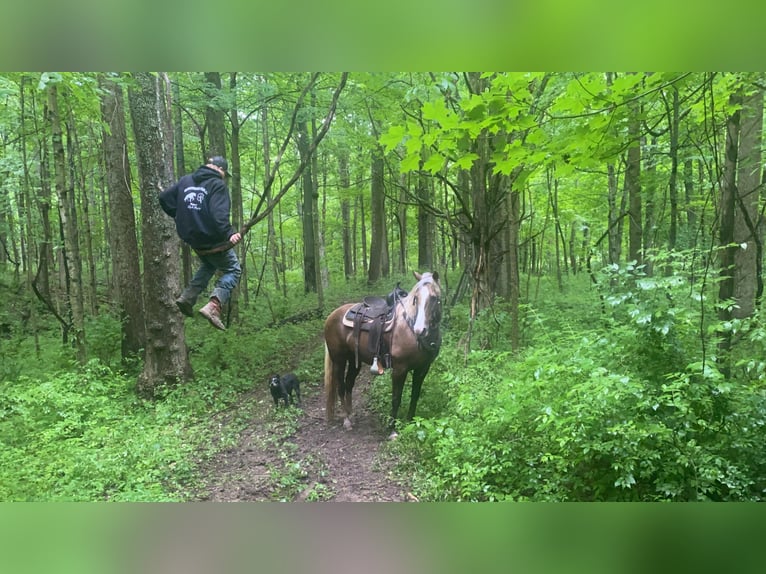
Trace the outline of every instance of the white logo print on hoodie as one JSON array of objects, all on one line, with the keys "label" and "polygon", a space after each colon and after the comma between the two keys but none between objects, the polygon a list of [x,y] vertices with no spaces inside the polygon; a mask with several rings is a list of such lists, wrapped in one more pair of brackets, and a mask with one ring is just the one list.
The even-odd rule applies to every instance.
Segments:
[{"label": "white logo print on hoodie", "polygon": [[208,192],[204,187],[188,187],[184,189],[184,201],[188,210],[201,211],[203,201]]}]

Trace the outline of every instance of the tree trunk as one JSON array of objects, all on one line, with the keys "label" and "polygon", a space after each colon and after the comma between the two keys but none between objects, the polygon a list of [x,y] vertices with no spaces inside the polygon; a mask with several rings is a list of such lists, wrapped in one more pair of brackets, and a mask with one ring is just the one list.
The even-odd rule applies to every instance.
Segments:
[{"label": "tree trunk", "polygon": [[385,222],[384,162],[380,148],[376,147],[372,153],[371,176],[371,201],[370,205],[371,227],[370,258],[368,274],[368,283],[372,284],[384,277],[384,267],[386,259],[387,249]]},{"label": "tree trunk", "polygon": [[342,225],[342,237],[344,268],[344,276],[347,281],[353,276],[353,264],[351,238],[352,232],[350,218],[350,200],[348,196],[350,185],[349,162],[349,156],[347,151],[341,150],[338,157],[339,179],[341,211]]},{"label": "tree trunk", "polygon": [[[32,201],[30,175],[27,159],[27,131],[25,118],[26,114],[25,97],[25,90],[26,76],[22,75],[20,81],[20,144],[23,168],[22,195],[24,199],[25,207],[28,259],[26,263],[26,287],[30,297],[33,290],[35,278],[33,270],[35,257],[33,253],[35,244],[32,217]],[[30,304],[28,323],[34,338],[36,356],[40,357],[40,343],[37,325],[37,313],[35,304]],[[4,254],[4,249],[0,255],[0,262]]]},{"label": "tree trunk", "polygon": [[668,237],[668,246],[669,250],[674,251],[677,245],[678,224],[679,220],[678,201],[678,173],[679,159],[678,155],[679,141],[680,114],[679,105],[679,94],[677,86],[673,86],[672,92],[673,96],[669,119],[670,127],[669,153],[671,161],[668,190],[669,190],[670,214],[670,223]]},{"label": "tree trunk", "polygon": [[[43,231],[42,240],[39,245],[39,265],[35,280],[36,287],[46,301],[52,302],[52,295],[50,281],[50,273],[54,271],[53,238],[50,219],[51,199],[52,195],[48,154],[48,143],[45,130],[38,129],[36,130],[40,135],[38,144],[39,154],[39,165],[40,187],[37,196],[37,203],[41,218]],[[47,116],[47,105],[45,111]]]},{"label": "tree trunk", "polygon": [[762,240],[758,227],[758,210],[759,194],[762,176],[762,157],[763,91],[759,89],[744,98],[740,118],[739,150],[738,154],[736,195],[734,211],[734,225],[733,240],[737,245],[734,256],[733,295],[738,304],[733,310],[733,316],[739,318],[750,317],[755,311],[756,294],[762,293],[761,265],[762,261]]},{"label": "tree trunk", "polygon": [[328,173],[326,167],[329,162],[326,156],[322,162],[321,209],[321,217],[318,217],[317,223],[318,231],[318,246],[317,253],[319,264],[319,300],[320,308],[323,308],[324,293],[329,285],[329,271],[327,263],[327,258],[325,240],[325,235],[327,215],[327,183]]},{"label": "tree trunk", "polygon": [[686,228],[688,233],[690,233],[695,229],[697,222],[696,211],[692,203],[695,196],[694,191],[694,178],[693,159],[687,159],[684,163],[684,184],[686,211]]},{"label": "tree trunk", "polygon": [[74,205],[73,190],[66,182],[66,162],[58,101],[58,88],[56,84],[48,84],[48,104],[53,146],[55,182],[55,186],[59,201],[59,213],[62,233],[65,247],[68,275],[69,309],[77,358],[83,364],[87,358],[87,351],[85,341],[84,315],[81,262],[76,212]]},{"label": "tree trunk", "polygon": [[208,138],[208,145],[205,159],[218,155],[226,157],[227,153],[224,122],[224,109],[220,103],[221,89],[222,86],[219,72],[205,72],[206,87],[205,92],[208,99],[208,104],[205,111],[206,125],[206,130]]},{"label": "tree trunk", "polygon": [[[320,224],[319,209],[319,163],[318,158],[319,154],[319,150],[315,150],[311,157],[311,163],[312,185],[314,196],[313,214],[314,240],[314,256],[316,277],[315,282],[317,288],[318,302],[318,309],[322,310],[324,307],[324,292],[327,285],[327,274],[324,263],[326,258],[325,253],[323,229]],[[311,126],[311,141],[316,141],[317,135],[316,116],[312,113]],[[311,103],[312,109],[317,109],[316,91],[312,88],[311,95]],[[325,179],[327,170],[323,170]],[[326,189],[323,185],[323,197]],[[326,165],[325,161],[322,165]]]},{"label": "tree trunk", "polygon": [[177,311],[174,300],[180,291],[179,243],[173,220],[161,210],[157,197],[159,188],[167,187],[174,181],[172,153],[172,130],[170,122],[169,85],[167,74],[134,73],[135,86],[129,90],[130,111],[135,138],[141,194],[141,206],[144,267],[144,299],[146,334],[145,365],[138,381],[138,390],[141,395],[153,397],[160,384],[173,385],[189,381],[193,377],[184,335],[183,316]]},{"label": "tree trunk", "polygon": [[645,267],[645,273],[649,276],[653,275],[653,260],[645,256],[650,254],[654,247],[655,234],[656,230],[656,217],[655,208],[657,192],[657,164],[655,156],[655,151],[657,148],[657,139],[652,137],[652,141],[645,154],[645,175],[642,179],[646,181],[646,185],[642,185],[642,199],[645,207],[644,212],[645,217],[643,230],[642,231],[643,251]]},{"label": "tree trunk", "polygon": [[8,236],[6,229],[11,229],[11,226],[7,220],[7,216],[5,211],[0,211],[0,262],[4,267],[9,262]]},{"label": "tree trunk", "polygon": [[403,173],[400,178],[401,189],[400,192],[399,203],[396,214],[398,225],[399,236],[398,245],[398,258],[397,273],[404,275],[407,271],[407,244],[408,240],[407,225],[407,198],[409,194],[409,183],[410,177]]},{"label": "tree trunk", "polygon": [[[173,110],[174,144],[175,156],[175,177],[179,178],[187,172],[184,148],[183,125],[182,111],[180,105],[174,105]],[[182,284],[188,285],[192,277],[194,271],[193,267],[194,263],[191,249],[189,245],[182,242]],[[172,83],[172,93],[174,101],[180,102],[180,90],[178,82]]]},{"label": "tree trunk", "polygon": [[[361,236],[360,240],[362,248],[362,271],[366,274],[369,267],[369,263],[367,251],[368,238],[366,222],[367,217],[364,200],[364,195],[359,195],[357,198],[358,209],[355,210],[355,220],[358,219],[360,224],[360,232]],[[360,182],[358,185],[359,189],[363,188]],[[355,264],[355,270],[358,268]],[[356,252],[356,245],[355,247],[355,254]]]},{"label": "tree trunk", "polygon": [[417,176],[417,192],[418,204],[417,213],[418,235],[418,268],[422,271],[434,269],[434,219],[432,214],[428,211],[427,207],[433,203],[433,191],[431,185],[432,179],[421,174]]},{"label": "tree trunk", "polygon": [[105,174],[109,198],[110,230],[109,238],[120,319],[122,324],[122,356],[123,360],[135,355],[145,346],[143,299],[140,290],[136,285],[137,278],[141,276],[129,161],[123,94],[121,86],[101,75],[100,85],[102,89],[101,104],[103,123],[108,129],[104,129],[102,136],[105,160]]},{"label": "tree trunk", "polygon": [[[491,260],[492,250],[492,241],[491,230],[498,205],[493,204],[494,191],[490,182],[491,178],[489,133],[485,128],[472,143],[473,150],[478,157],[474,162],[470,170],[470,202],[472,214],[469,235],[473,251],[472,273],[473,291],[471,305],[471,322],[475,319],[479,312],[492,304],[494,292],[492,276],[493,265]],[[468,73],[473,93],[478,94],[484,90],[488,82],[477,73]]]},{"label": "tree trunk", "polygon": [[[549,167],[547,175],[547,184],[554,222],[555,248],[555,263],[557,283],[559,292],[563,292],[564,288],[563,281],[563,274],[561,268],[561,247],[564,242],[564,238],[560,220],[558,200],[558,180],[556,179],[553,167]],[[570,246],[570,255],[572,258],[572,272],[576,274],[573,249]]]},{"label": "tree trunk", "polygon": [[642,223],[642,205],[640,171],[641,150],[640,145],[640,126],[638,116],[637,104],[631,104],[632,116],[629,122],[628,129],[629,146],[627,153],[627,162],[625,176],[625,184],[629,200],[629,260],[635,261],[639,264],[643,262],[642,251],[643,238]]},{"label": "tree trunk", "polygon": [[[93,255],[93,244],[92,239],[93,235],[90,222],[90,208],[91,202],[88,197],[88,185],[82,163],[82,151],[80,147],[77,128],[71,104],[66,97],[67,119],[65,123],[67,132],[67,152],[69,167],[72,196],[72,208],[75,215],[74,219],[78,224],[78,237],[80,236],[79,229],[80,220],[84,229],[85,257],[88,267],[89,289],[86,289],[86,282],[81,278],[81,289],[83,296],[83,308],[87,307],[90,315],[97,315],[97,294],[95,261]],[[79,186],[80,194],[74,192]],[[82,261],[80,267],[82,274]],[[82,217],[78,216],[81,211]]]},{"label": "tree trunk", "polygon": [[[608,161],[607,166],[608,220],[608,259],[611,264],[618,264],[621,256],[621,226],[617,224],[619,219],[622,214],[618,212],[617,205],[617,200],[619,191],[618,178],[615,166],[613,161]],[[608,86],[612,85],[613,77],[613,73],[606,73],[606,81]]]},{"label": "tree trunk", "polygon": [[513,189],[508,197],[510,204],[510,242],[508,255],[510,278],[509,282],[510,292],[509,300],[511,311],[511,330],[510,339],[512,350],[519,351],[521,342],[520,335],[520,303],[521,295],[518,250],[519,244],[521,217],[521,199],[520,194],[517,190]]},{"label": "tree trunk", "polygon": [[302,215],[304,251],[303,255],[304,293],[317,292],[317,262],[315,258],[317,237],[315,223],[316,198],[312,174],[312,163],[308,157],[309,143],[308,127],[305,120],[299,120],[297,126],[297,135],[298,147],[301,161],[308,163],[302,175]]},{"label": "tree trunk", "polygon": [[[267,251],[272,271],[274,283],[274,287],[277,292],[282,292],[281,281],[281,273],[283,269],[284,262],[280,260],[280,253],[284,251],[284,246],[278,239],[274,219],[274,209],[268,215],[267,227],[268,231],[267,240]],[[264,172],[263,177],[264,193],[268,193],[267,183],[270,179],[271,160],[270,147],[269,118],[270,116],[268,103],[264,103],[261,110],[262,149]],[[265,202],[270,203],[270,198],[266,198]],[[282,245],[281,251],[279,246]]]},{"label": "tree trunk", "polygon": [[[237,106],[237,74],[232,71],[229,86],[233,99],[229,115],[231,127],[231,152],[228,158],[231,174],[230,190],[231,194],[231,213],[232,225],[235,230],[241,231],[244,223],[240,152],[240,125]],[[248,281],[246,248],[248,243],[242,240],[238,245],[234,247],[238,255],[241,268],[241,274],[237,289],[233,291],[229,302],[231,315],[231,319],[236,322],[239,318],[239,294],[243,293],[246,306],[248,302],[247,285]]]},{"label": "tree trunk", "polygon": [[[740,112],[737,108],[742,98],[738,95],[732,95],[729,103],[737,109],[727,120],[726,129],[725,156],[723,172],[721,180],[721,200],[719,204],[719,233],[720,259],[719,302],[721,303],[718,316],[721,321],[729,321],[733,317],[732,308],[732,300],[734,296],[734,275],[735,247],[730,246],[734,243],[734,228],[737,191],[736,186],[736,176],[738,156],[738,145],[740,126]],[[729,371],[727,354],[731,346],[731,330],[725,330],[721,335],[721,340],[719,344],[719,356],[722,363],[722,370],[727,376]]]}]

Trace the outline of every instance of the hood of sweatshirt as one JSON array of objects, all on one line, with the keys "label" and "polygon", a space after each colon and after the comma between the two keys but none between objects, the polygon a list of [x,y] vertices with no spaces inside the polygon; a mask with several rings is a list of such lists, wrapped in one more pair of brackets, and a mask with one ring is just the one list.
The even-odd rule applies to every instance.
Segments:
[{"label": "hood of sweatshirt", "polygon": [[202,165],[193,173],[192,177],[196,185],[200,185],[207,180],[212,179],[217,179],[221,180],[223,179],[220,173],[212,168]]}]

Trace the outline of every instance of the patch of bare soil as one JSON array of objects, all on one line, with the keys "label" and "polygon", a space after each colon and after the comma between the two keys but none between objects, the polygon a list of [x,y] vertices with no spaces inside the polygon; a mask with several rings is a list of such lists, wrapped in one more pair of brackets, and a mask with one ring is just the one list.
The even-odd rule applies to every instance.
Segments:
[{"label": "patch of bare soil", "polygon": [[393,471],[395,461],[386,453],[387,433],[378,415],[369,409],[371,384],[391,386],[388,375],[373,382],[367,368],[363,368],[354,387],[354,428],[348,431],[343,428],[341,417],[329,424],[325,419],[323,384],[317,381],[301,382],[302,409],[275,410],[265,383],[253,392],[252,400],[258,404],[252,423],[241,434],[239,444],[222,452],[210,462],[206,471],[207,485],[199,499],[213,501],[344,501],[349,502],[414,501],[407,485],[395,477]]}]

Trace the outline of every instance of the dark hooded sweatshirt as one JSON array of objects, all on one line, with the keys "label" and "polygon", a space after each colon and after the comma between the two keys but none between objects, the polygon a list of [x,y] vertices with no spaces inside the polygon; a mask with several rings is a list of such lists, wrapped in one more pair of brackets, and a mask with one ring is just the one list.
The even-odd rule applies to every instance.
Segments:
[{"label": "dark hooded sweatshirt", "polygon": [[160,193],[159,200],[163,211],[175,219],[176,229],[180,238],[194,249],[199,250],[211,249],[227,243],[234,231],[230,223],[230,197],[228,188],[219,173],[213,169],[203,165],[192,174],[183,176],[178,182]]}]

